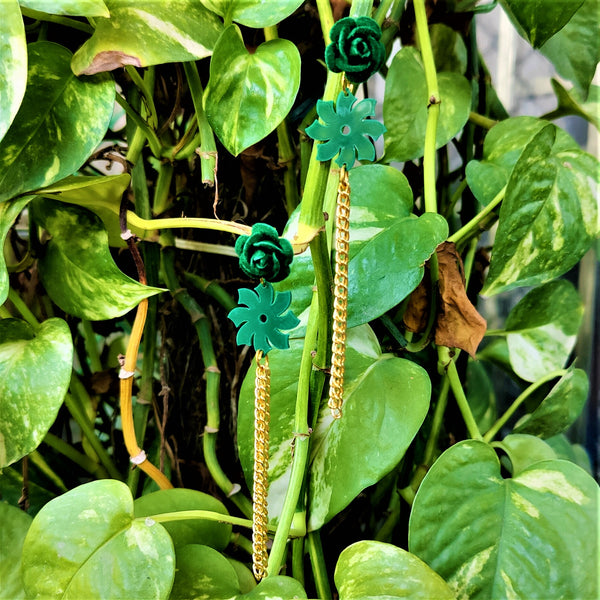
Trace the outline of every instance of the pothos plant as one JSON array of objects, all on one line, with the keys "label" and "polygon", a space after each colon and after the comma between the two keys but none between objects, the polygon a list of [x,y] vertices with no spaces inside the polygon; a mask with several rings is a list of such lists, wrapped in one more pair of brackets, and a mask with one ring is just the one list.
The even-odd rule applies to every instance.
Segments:
[{"label": "pothos plant", "polygon": [[[572,354],[586,308],[570,277],[600,233],[596,184],[599,163],[552,121],[574,113],[597,126],[598,88],[590,85],[599,57],[598,0],[500,0],[520,34],[553,63],[558,108],[547,115],[509,117],[494,91],[477,45],[475,15],[496,5],[475,0],[353,0],[347,22],[346,4],[327,0],[3,0],[0,25],[0,596],[5,598],[597,598],[597,486],[586,453],[564,435],[583,412],[589,379]],[[268,351],[271,397],[262,550],[267,552],[259,584],[248,569],[256,552],[255,367],[238,344],[230,313],[237,324],[268,318],[251,310],[248,274],[262,279],[256,293],[279,310],[290,301],[295,318],[281,318],[277,335],[237,333],[238,341]],[[513,308],[494,330],[476,309],[480,297],[513,298]],[[344,384],[333,413],[328,406],[332,347]],[[386,85],[377,110],[368,76],[378,69]],[[383,151],[376,161],[373,141],[383,133]],[[345,217],[336,217],[336,201],[350,203]],[[348,229],[347,246],[338,246],[340,230]]]}]

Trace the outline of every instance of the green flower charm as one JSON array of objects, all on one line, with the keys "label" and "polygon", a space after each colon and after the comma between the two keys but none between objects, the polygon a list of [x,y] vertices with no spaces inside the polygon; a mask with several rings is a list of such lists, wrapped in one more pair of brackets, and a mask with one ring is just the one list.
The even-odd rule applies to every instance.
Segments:
[{"label": "green flower charm", "polygon": [[251,235],[247,236],[241,236],[236,240],[235,249],[239,257],[240,268],[248,276],[256,278],[263,278],[268,281],[276,282],[284,279],[290,274],[290,266],[293,259],[293,249],[289,241],[279,237],[277,230],[269,225],[262,223],[253,224]]},{"label": "green flower charm", "polygon": [[243,288],[239,289],[239,304],[245,305],[234,308],[228,315],[238,329],[236,340],[239,345],[246,345],[253,346],[256,351],[260,350],[266,355],[272,348],[285,349],[289,348],[289,335],[284,333],[280,330],[289,330],[298,325],[299,319],[290,311],[283,314],[289,307],[291,302],[291,291],[276,293],[269,282],[258,284],[254,290]]},{"label": "green flower charm", "polygon": [[386,51],[380,40],[382,33],[380,28],[376,21],[368,17],[360,17],[356,18],[346,17],[336,22],[330,32],[331,43],[327,47],[325,53],[325,61],[329,70],[333,72],[345,72],[348,80],[353,83],[361,83],[365,81],[374,73],[379,70],[385,61]]},{"label": "green flower charm", "polygon": [[386,130],[385,126],[378,121],[366,119],[375,115],[375,100],[368,98],[358,102],[355,96],[350,91],[339,93],[335,109],[332,101],[317,100],[317,113],[323,124],[317,119],[305,130],[306,134],[316,140],[325,142],[317,147],[317,160],[322,161],[330,160],[339,153],[336,163],[341,167],[344,163],[349,170],[354,165],[355,159],[362,160],[375,160],[375,150],[373,141],[380,137]]}]

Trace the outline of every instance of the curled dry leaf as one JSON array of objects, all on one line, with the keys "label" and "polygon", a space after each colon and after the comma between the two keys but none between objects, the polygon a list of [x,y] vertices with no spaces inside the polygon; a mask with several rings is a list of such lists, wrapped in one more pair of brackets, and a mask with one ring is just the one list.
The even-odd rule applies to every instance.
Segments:
[{"label": "curled dry leaf", "polygon": [[487,325],[485,320],[477,311],[466,295],[462,260],[453,243],[444,241],[437,249],[439,272],[439,293],[440,303],[435,334],[435,344],[450,347],[455,347],[465,350],[473,357],[485,333]]}]

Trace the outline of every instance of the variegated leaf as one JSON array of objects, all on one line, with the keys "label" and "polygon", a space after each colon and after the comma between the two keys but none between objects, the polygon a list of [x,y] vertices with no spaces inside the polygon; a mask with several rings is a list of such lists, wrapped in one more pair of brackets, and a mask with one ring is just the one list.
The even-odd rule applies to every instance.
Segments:
[{"label": "variegated leaf", "polygon": [[94,35],[73,55],[72,68],[76,74],[92,74],[128,65],[142,67],[170,62],[189,61],[206,57],[210,55],[223,27],[219,18],[195,0],[173,0],[169,2],[141,2],[137,0],[105,0],[110,12],[110,18],[98,18]]},{"label": "variegated leaf", "polygon": [[110,14],[106,5],[103,0],[18,0],[23,7],[52,14],[93,17],[109,17]]},{"label": "variegated leaf", "polygon": [[4,137],[18,111],[20,105],[24,95],[27,81],[27,52],[25,32],[18,0],[5,0],[2,4],[2,18],[0,22],[0,47],[2,51],[2,58],[0,65],[0,141]]},{"label": "variegated leaf", "polygon": [[39,197],[32,204],[31,212],[34,220],[52,236],[39,262],[40,277],[51,299],[67,313],[90,320],[103,320],[121,316],[133,308],[143,299],[163,291],[158,288],[143,285],[122,273],[115,264],[109,251],[107,234],[99,218],[87,210]]},{"label": "variegated leaf", "polygon": [[295,45],[288,40],[276,39],[263,43],[251,55],[246,49],[238,26],[231,25],[223,33],[216,44],[211,62],[209,83],[205,93],[205,106],[207,117],[213,129],[227,150],[236,156],[248,147],[264,138],[280,124],[291,109],[299,87],[300,77],[300,56]]},{"label": "variegated leaf", "polygon": [[115,89],[113,80],[106,75],[83,79],[76,78],[70,68],[71,53],[65,47],[49,42],[38,42],[28,45],[29,63],[27,89],[18,113],[0,145],[0,201],[9,199],[21,194],[52,183],[75,172],[85,161],[101,141],[108,127],[113,110]]},{"label": "variegated leaf", "polygon": [[[0,248],[3,248],[6,237],[13,223],[22,210],[31,200],[33,196],[17,198],[16,200],[0,203]],[[4,304],[8,296],[9,288],[9,278],[4,257],[4,253],[0,253],[0,305]]]},{"label": "variegated leaf", "polygon": [[200,0],[204,6],[219,15],[223,17],[226,23],[233,21],[249,27],[262,28],[274,25],[291,15],[303,2],[303,0],[278,0],[274,2],[271,0]]},{"label": "variegated leaf", "polygon": [[578,262],[589,248],[600,231],[598,203],[592,188],[597,177],[599,164],[596,158],[578,149],[556,152],[552,149],[556,139],[556,127],[548,124],[526,146],[512,172],[500,212],[499,223],[488,276],[482,294],[491,295],[520,286],[539,284],[562,275]]},{"label": "variegated leaf", "polygon": [[55,318],[44,321],[35,332],[26,322],[8,318],[0,320],[0,415],[0,469],[30,453],[39,445],[53,423],[67,391],[71,376],[73,349],[70,331],[65,321]]},{"label": "variegated leaf", "polygon": [[357,542],[345,548],[340,555],[335,570],[335,581],[340,600],[393,600],[403,598],[414,600],[454,600],[454,594],[442,578],[426,564],[414,555],[394,545],[370,540]]},{"label": "variegated leaf", "polygon": [[584,306],[574,286],[566,280],[556,280],[537,287],[524,296],[512,310],[507,318],[505,326],[510,362],[513,369],[517,375],[527,381],[533,382],[556,370],[563,368],[575,345],[578,330],[583,317]]},{"label": "variegated leaf", "polygon": [[413,504],[409,524],[409,550],[423,560],[446,580],[458,598],[477,600],[489,598],[564,598],[581,599],[596,598],[598,594],[597,571],[598,542],[597,529],[599,485],[575,464],[559,460],[547,460],[530,465],[513,478],[503,478],[497,455],[491,447],[481,441],[469,440],[454,445],[440,456],[423,480]]},{"label": "variegated leaf", "polygon": [[127,486],[121,482],[107,478],[82,485],[49,502],[34,518],[24,542],[23,559],[24,584],[27,596],[49,599],[114,598],[126,598],[132,600],[167,600],[175,573],[175,560],[172,542],[164,527],[150,519],[135,519],[133,513],[133,499]]},{"label": "variegated leaf", "polygon": [[21,571],[21,556],[24,539],[33,518],[16,506],[11,506],[3,500],[0,504],[0,580],[2,584],[0,595],[0,600],[20,600],[25,597]]}]

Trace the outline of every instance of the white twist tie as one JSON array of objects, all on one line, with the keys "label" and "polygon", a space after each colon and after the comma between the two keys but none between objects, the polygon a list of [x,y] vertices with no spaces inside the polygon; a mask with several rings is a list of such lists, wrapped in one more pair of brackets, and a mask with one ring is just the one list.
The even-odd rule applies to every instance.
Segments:
[{"label": "white twist tie", "polygon": [[146,453],[142,449],[137,456],[130,457],[130,462],[136,465],[139,465],[143,463],[147,458]]},{"label": "white twist tie", "polygon": [[126,241],[133,237],[134,235],[129,228],[126,231],[121,233],[120,236],[124,241]]},{"label": "white twist tie", "polygon": [[119,379],[126,379],[130,378],[134,376],[134,371],[129,371],[123,368],[121,368],[118,375]]}]

